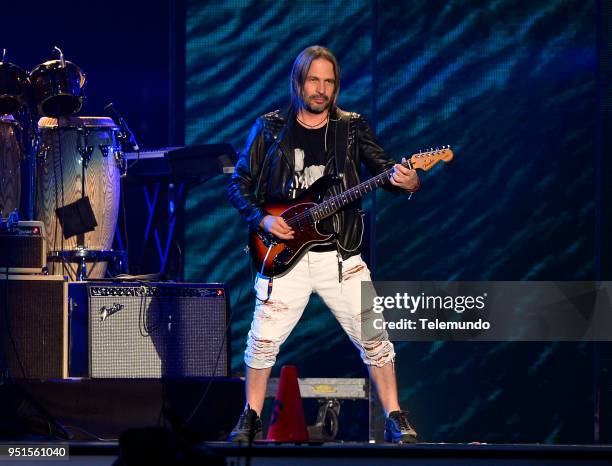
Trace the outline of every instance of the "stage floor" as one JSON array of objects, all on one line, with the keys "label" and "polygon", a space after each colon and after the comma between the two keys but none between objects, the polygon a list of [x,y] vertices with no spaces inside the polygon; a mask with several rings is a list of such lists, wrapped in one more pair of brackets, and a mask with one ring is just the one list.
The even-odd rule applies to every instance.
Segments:
[{"label": "stage floor", "polygon": [[[307,445],[257,443],[251,447],[223,442],[207,442],[195,447],[189,454],[195,461],[181,464],[216,464],[207,454],[217,455],[217,460],[224,458],[228,466],[248,464],[262,466],[290,465],[294,466],[313,465],[353,466],[358,465],[474,465],[567,465],[593,466],[612,465],[612,445],[549,445],[527,444],[442,444],[421,443],[413,445],[400,445],[357,443],[331,443],[315,445]],[[52,464],[107,465],[112,465],[121,451],[117,442],[81,442],[46,442],[45,445],[56,446],[62,445],[69,447],[69,459],[54,459]],[[12,442],[0,441],[4,456],[0,456],[0,464],[41,465],[41,459],[11,459],[6,456],[6,445],[25,447],[32,446],[32,442]],[[140,464],[151,464],[145,457]]]},{"label": "stage floor", "polygon": [[[343,442],[319,444],[276,444],[259,442],[251,447],[216,441],[201,441],[226,438],[242,408],[244,388],[241,379],[222,379],[166,380],[100,380],[20,381],[13,391],[5,393],[5,408],[24,406],[29,409],[13,409],[13,419],[0,409],[0,427],[9,428],[0,434],[0,464],[41,465],[41,458],[11,458],[7,456],[9,444],[24,451],[33,444],[69,448],[70,460],[53,458],[53,464],[112,465],[122,451],[136,459],[121,464],[172,465],[177,452],[195,461],[180,464],[274,465],[323,465],[327,466],[392,465],[406,464],[422,466],[461,465],[612,466],[612,445],[508,444],[451,443],[422,443],[411,445],[397,445],[361,442]],[[53,433],[73,440],[64,442],[48,441],[49,437],[33,437],[32,432],[48,434],[51,419],[58,420]],[[119,447],[118,438],[130,428],[137,432],[125,449]],[[155,427],[142,429],[141,426],[170,426],[181,435],[179,439],[168,430]],[[31,430],[17,430],[18,419],[25,424]],[[36,406],[42,407],[49,417],[44,417]],[[36,400],[36,404],[27,404],[25,400]],[[189,418],[188,427],[182,422]],[[14,434],[8,437],[12,426]]]}]

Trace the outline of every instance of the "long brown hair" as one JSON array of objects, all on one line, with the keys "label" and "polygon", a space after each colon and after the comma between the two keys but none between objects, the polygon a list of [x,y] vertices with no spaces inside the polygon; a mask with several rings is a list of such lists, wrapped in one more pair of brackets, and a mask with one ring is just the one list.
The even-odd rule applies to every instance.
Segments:
[{"label": "long brown hair", "polygon": [[334,109],[336,105],[339,92],[340,82],[340,70],[338,62],[333,53],[328,49],[322,46],[315,45],[306,48],[296,58],[293,65],[290,78],[290,93],[291,99],[290,108],[292,112],[297,114],[300,109],[304,107],[303,92],[304,85],[308,72],[313,61],[317,59],[324,59],[332,63],[334,69],[335,81],[334,91],[330,103],[330,110]]}]

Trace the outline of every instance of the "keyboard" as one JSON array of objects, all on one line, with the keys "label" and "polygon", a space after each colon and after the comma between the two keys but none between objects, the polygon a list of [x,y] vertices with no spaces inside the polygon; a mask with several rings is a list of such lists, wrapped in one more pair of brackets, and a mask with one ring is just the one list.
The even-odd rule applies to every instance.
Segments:
[{"label": "keyboard", "polygon": [[128,152],[124,154],[127,164],[127,176],[131,178],[169,178],[182,180],[197,179],[207,176],[233,173],[237,155],[231,144],[207,144],[182,147],[172,147],[142,150],[137,152]]}]

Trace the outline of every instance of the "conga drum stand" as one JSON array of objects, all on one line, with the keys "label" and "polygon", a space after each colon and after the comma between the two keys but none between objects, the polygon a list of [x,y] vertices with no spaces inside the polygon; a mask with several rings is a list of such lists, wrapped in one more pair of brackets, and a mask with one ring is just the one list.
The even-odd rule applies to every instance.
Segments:
[{"label": "conga drum stand", "polygon": [[127,261],[127,255],[126,251],[116,250],[91,250],[81,246],[74,250],[58,251],[51,252],[47,257],[48,262],[58,262],[63,263],[68,262],[77,264],[76,281],[85,281],[87,278],[87,263],[108,262],[113,261],[115,265],[115,269],[123,273],[127,273],[126,267]]}]

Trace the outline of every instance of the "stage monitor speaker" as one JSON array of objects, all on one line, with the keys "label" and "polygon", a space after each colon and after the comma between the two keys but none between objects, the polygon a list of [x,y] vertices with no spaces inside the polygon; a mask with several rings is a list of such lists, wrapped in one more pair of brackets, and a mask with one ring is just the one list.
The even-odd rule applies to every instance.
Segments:
[{"label": "stage monitor speaker", "polygon": [[63,276],[33,276],[0,275],[0,352],[0,365],[6,364],[12,376],[18,378],[43,379],[66,378],[68,369],[67,282]]},{"label": "stage monitor speaker", "polygon": [[89,282],[69,284],[71,324],[70,361],[70,375],[97,378],[143,378],[227,376],[229,371],[228,320],[229,300],[225,286],[220,284],[118,282]]}]

